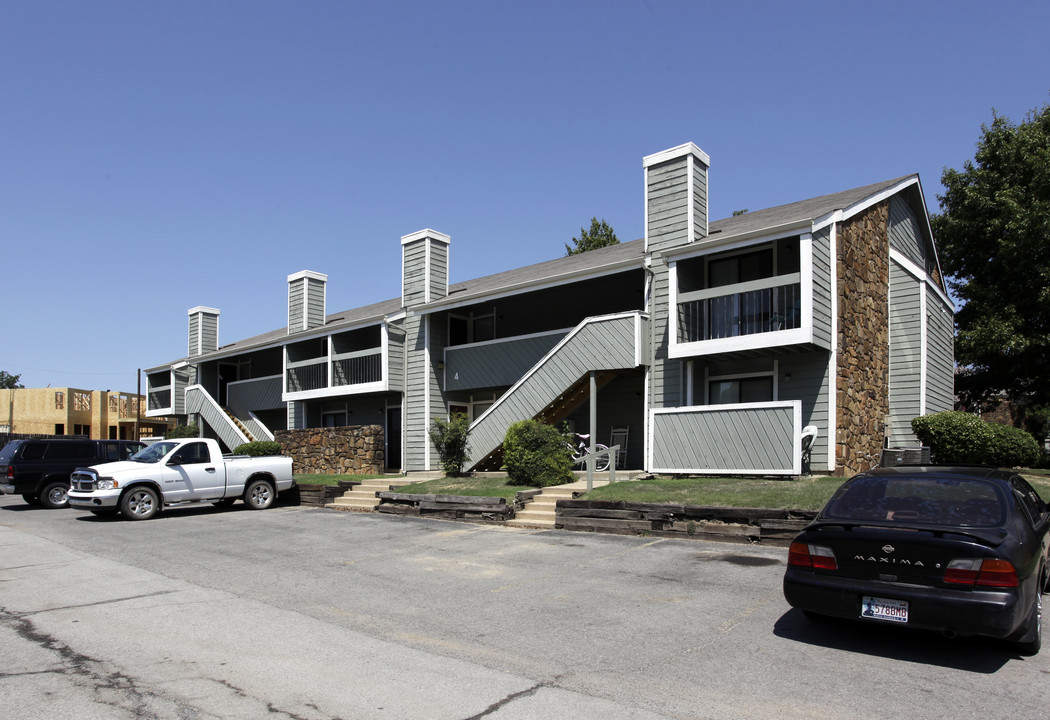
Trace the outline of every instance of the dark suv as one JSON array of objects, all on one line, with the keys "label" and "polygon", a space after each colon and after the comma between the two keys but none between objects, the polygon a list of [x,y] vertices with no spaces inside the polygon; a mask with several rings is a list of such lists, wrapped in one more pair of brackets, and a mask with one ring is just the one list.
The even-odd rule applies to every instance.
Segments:
[{"label": "dark suv", "polygon": [[70,486],[70,474],[77,468],[126,459],[145,447],[144,443],[133,441],[72,439],[25,439],[11,441],[0,450],[0,494],[20,494],[27,503],[48,508],[68,507],[66,494]]}]

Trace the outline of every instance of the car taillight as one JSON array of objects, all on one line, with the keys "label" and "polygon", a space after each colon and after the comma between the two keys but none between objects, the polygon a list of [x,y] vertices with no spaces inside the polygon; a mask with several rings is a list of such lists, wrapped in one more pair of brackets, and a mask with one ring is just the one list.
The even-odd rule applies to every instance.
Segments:
[{"label": "car taillight", "polygon": [[796,542],[790,545],[789,551],[788,564],[801,567],[832,570],[837,569],[837,562],[833,551],[827,547]]},{"label": "car taillight", "polygon": [[955,559],[950,562],[945,572],[944,581],[948,583],[984,587],[1018,587],[1019,579],[1015,568],[1009,561],[998,559],[981,559]]},{"label": "car taillight", "polygon": [[4,475],[6,479],[14,479],[14,467],[8,464],[5,468]]}]

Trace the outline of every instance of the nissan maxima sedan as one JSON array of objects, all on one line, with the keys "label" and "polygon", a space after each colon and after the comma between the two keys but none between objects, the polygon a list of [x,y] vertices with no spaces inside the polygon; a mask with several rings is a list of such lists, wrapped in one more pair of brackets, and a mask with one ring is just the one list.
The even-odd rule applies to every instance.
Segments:
[{"label": "nissan maxima sedan", "polygon": [[1028,482],[1013,472],[986,467],[901,466],[862,473],[845,482],[811,524],[792,542],[782,590],[788,603],[813,619],[826,616],[936,631],[948,636],[985,635],[1010,641],[1022,655],[1035,655],[1041,647],[1041,594],[1047,590],[1050,519],[1046,505]]}]

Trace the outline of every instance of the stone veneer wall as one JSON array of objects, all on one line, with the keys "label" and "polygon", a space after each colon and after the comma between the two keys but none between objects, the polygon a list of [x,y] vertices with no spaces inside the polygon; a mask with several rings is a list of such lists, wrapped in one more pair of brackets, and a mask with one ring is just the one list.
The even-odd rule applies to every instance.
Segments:
[{"label": "stone veneer wall", "polygon": [[383,474],[385,465],[383,428],[377,425],[363,426],[332,427],[274,431],[275,439],[281,446],[281,453],[293,457],[293,474]]},{"label": "stone veneer wall", "polygon": [[837,383],[837,430],[835,439],[836,475],[851,475],[867,469],[879,459],[886,429],[886,418],[889,412],[889,202],[881,202],[838,226],[837,236],[839,301]]}]

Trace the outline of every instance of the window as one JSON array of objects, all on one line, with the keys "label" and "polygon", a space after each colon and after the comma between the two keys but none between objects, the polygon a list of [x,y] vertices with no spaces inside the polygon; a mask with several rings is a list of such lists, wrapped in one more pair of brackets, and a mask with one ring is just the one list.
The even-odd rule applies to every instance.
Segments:
[{"label": "window", "polygon": [[50,460],[56,460],[60,459],[69,460],[73,459],[82,460],[94,459],[95,455],[95,451],[94,447],[91,443],[79,442],[58,441],[47,446],[46,457]]},{"label": "window", "polygon": [[73,400],[74,410],[81,411],[91,411],[91,398],[90,393],[73,391]]},{"label": "window", "polygon": [[179,454],[182,458],[182,464],[196,464],[207,463],[211,461],[210,455],[207,444],[202,442],[197,442],[186,445],[180,450]]},{"label": "window", "polygon": [[63,423],[55,423],[55,428],[54,435],[65,435],[65,427]]},{"label": "window", "polygon": [[768,402],[773,400],[773,378],[769,376],[743,378],[711,380],[709,384],[709,405],[742,403]]},{"label": "window", "polygon": [[55,409],[64,409],[65,403],[65,393],[61,391],[55,391]]},{"label": "window", "polygon": [[449,314],[448,319],[448,342],[449,346],[488,341],[495,339],[495,310],[483,314],[478,314],[471,312],[467,315]]}]

